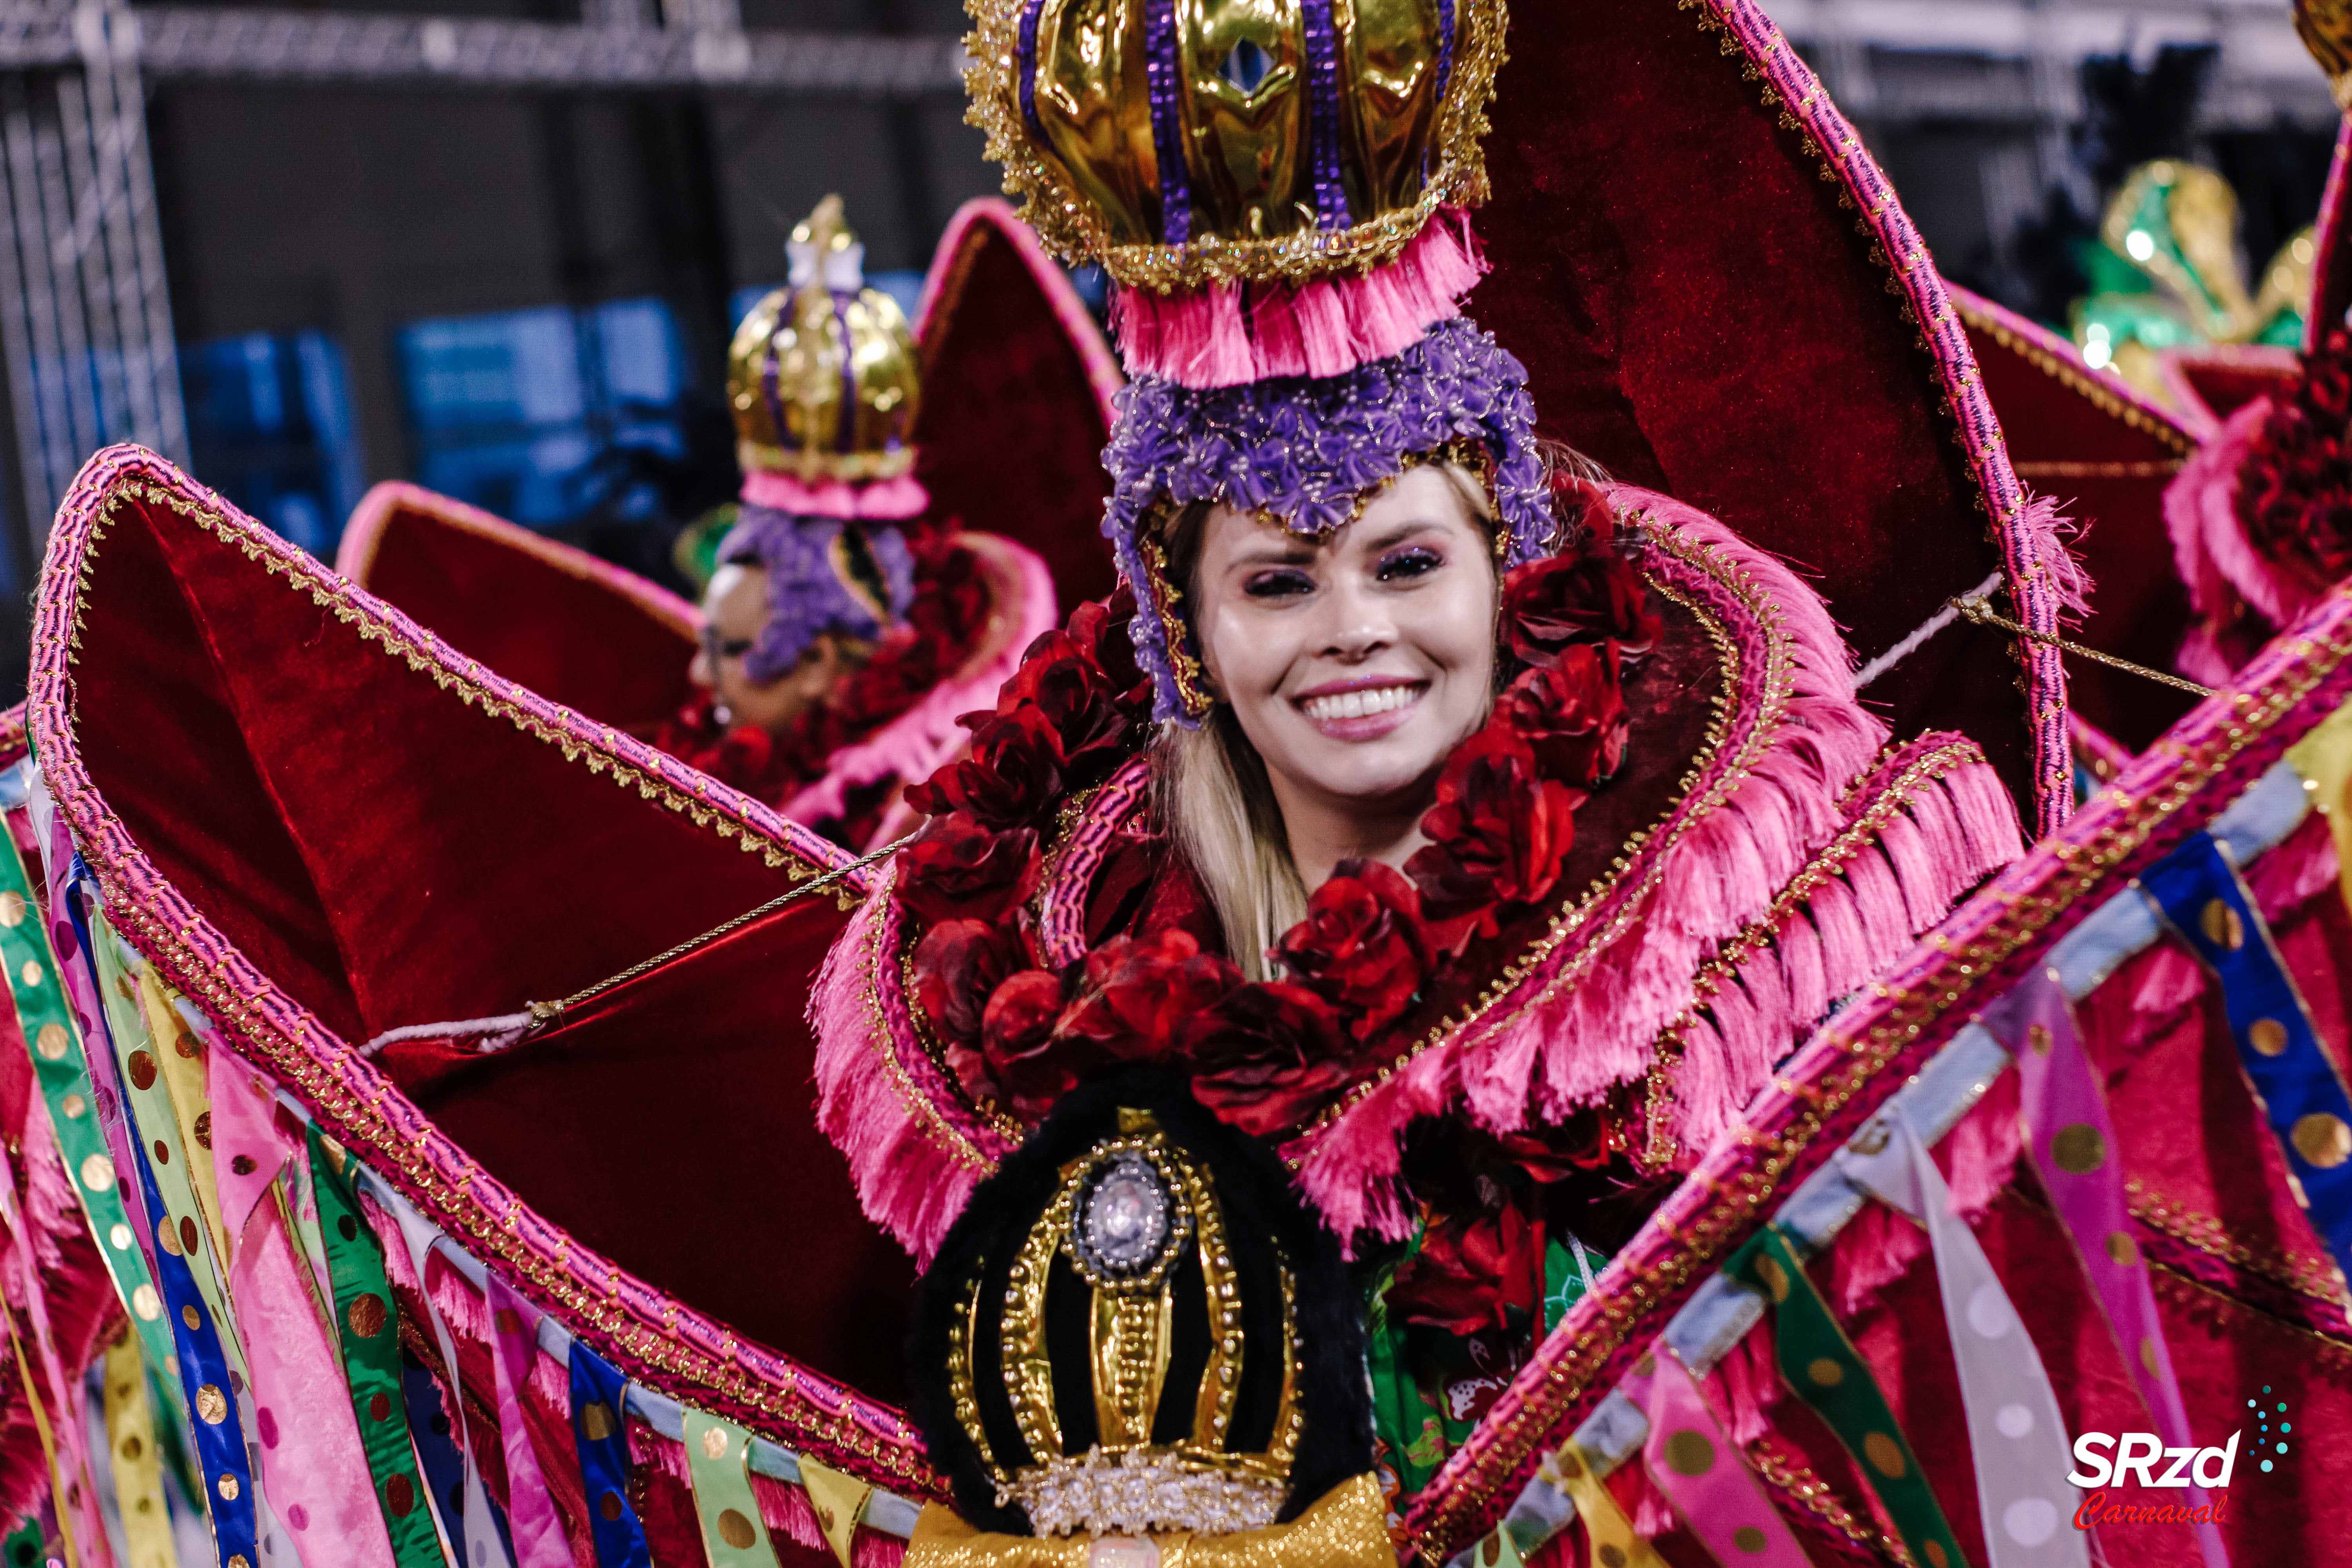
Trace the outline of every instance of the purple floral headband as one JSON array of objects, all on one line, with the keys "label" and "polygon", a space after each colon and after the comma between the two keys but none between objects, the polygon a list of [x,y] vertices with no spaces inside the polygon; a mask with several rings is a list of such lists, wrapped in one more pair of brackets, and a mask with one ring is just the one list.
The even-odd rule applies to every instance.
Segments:
[{"label": "purple floral headband", "polygon": [[1129,623],[1139,660],[1154,681],[1156,719],[1194,727],[1209,706],[1176,585],[1167,582],[1159,529],[1173,510],[1203,500],[1265,513],[1298,534],[1320,534],[1352,521],[1368,494],[1417,463],[1467,446],[1476,450],[1494,507],[1506,566],[1542,557],[1556,548],[1555,527],[1523,364],[1467,319],[1442,321],[1403,353],[1326,378],[1277,378],[1235,386],[1194,391],[1159,377],[1139,375],[1117,395],[1118,419],[1104,458],[1114,484],[1103,526],[1123,576],[1137,588],[1147,610]]},{"label": "purple floral headband", "polygon": [[912,553],[900,530],[895,525],[790,513],[747,502],[717,553],[719,564],[762,565],[768,573],[769,616],[755,644],[744,656],[747,673],[757,682],[767,683],[788,674],[818,636],[828,632],[873,640],[904,616],[914,596]]}]

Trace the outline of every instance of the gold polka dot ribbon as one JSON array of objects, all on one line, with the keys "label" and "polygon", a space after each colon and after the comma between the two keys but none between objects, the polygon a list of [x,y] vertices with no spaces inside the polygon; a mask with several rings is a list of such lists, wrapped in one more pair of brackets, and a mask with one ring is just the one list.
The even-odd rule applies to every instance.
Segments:
[{"label": "gold polka dot ribbon", "polygon": [[126,1333],[109,1347],[104,1356],[102,1405],[114,1491],[124,1538],[128,1568],[180,1568],[164,1495],[160,1447],[148,1392],[149,1380],[139,1338]]},{"label": "gold polka dot ribbon", "polygon": [[169,1364],[172,1339],[163,1321],[162,1300],[121,1196],[119,1173],[106,1141],[81,1028],[68,1005],[65,987],[51,979],[58,974],[56,959],[32,897],[26,868],[11,836],[0,827],[0,951],[11,1004],[29,1053],[60,1156],[122,1305],[154,1366]]},{"label": "gold polka dot ribbon", "polygon": [[2242,1076],[2285,1161],[2291,1190],[2337,1266],[2340,1300],[2344,1275],[2352,1274],[2352,1094],[2324,1049],[2298,990],[2242,879],[2215,839],[2200,832],[2140,876],[2140,885],[2168,924],[2215,977]]},{"label": "gold polka dot ribbon", "polygon": [[1669,1568],[1648,1541],[1641,1537],[1580,1446],[1571,1440],[1544,1460],[1539,1479],[1571,1500],[1585,1531],[1590,1568]]},{"label": "gold polka dot ribbon", "polygon": [[1685,1525],[1718,1563],[1738,1568],[1810,1568],[1809,1562],[1748,1466],[1742,1450],[1721,1427],[1695,1380],[1671,1349],[1658,1342],[1618,1389],[1644,1413],[1649,1429],[1643,1452],[1649,1476]]},{"label": "gold polka dot ribbon", "polygon": [[772,1568],[777,1560],[751,1486],[748,1466],[750,1435],[745,1428],[688,1405],[684,1411],[685,1446],[689,1461],[693,1498],[710,1568]]},{"label": "gold polka dot ribbon", "polygon": [[1778,1368],[1790,1388],[1823,1420],[1851,1458],[1921,1568],[1963,1568],[1966,1559],[1874,1374],[1844,1332],[1804,1269],[1789,1236],[1779,1225],[1768,1225],[1734,1254],[1726,1271],[1762,1289],[1771,1303]]}]

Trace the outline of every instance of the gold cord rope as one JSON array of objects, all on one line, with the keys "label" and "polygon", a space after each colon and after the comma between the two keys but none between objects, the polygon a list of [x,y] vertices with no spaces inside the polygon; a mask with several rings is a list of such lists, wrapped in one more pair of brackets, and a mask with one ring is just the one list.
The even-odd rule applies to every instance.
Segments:
[{"label": "gold cord rope", "polygon": [[2053,647],[2206,699],[2214,695],[2212,689],[2095,650],[2027,626],[1993,611],[1986,600],[1977,595],[1954,597],[1948,604],[1964,618],[1976,625],[1995,626]]},{"label": "gold cord rope", "polygon": [[605,979],[554,1002],[528,1002],[525,1006],[538,1026],[557,1024],[568,1011],[626,982],[686,955],[808,895],[832,886],[856,870],[887,857],[910,842],[922,829],[918,829],[845,865],[799,884],[782,894],[713,928]]}]

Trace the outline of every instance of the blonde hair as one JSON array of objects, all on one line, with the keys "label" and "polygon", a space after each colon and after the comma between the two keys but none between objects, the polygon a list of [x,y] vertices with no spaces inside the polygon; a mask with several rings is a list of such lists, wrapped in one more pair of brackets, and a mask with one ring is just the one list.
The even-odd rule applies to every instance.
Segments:
[{"label": "blonde hair", "polygon": [[[1162,824],[1198,878],[1221,926],[1229,955],[1252,981],[1271,978],[1267,950],[1307,913],[1308,894],[1291,855],[1282,815],[1261,756],[1244,732],[1231,705],[1219,700],[1196,730],[1171,722],[1162,726],[1152,751],[1157,806]],[[1184,509],[1165,529],[1167,574],[1190,602],[1198,605],[1197,567],[1210,503],[1197,502]],[[1493,533],[1493,511],[1484,484],[1471,470],[1451,461],[1437,464],[1482,530]]]}]

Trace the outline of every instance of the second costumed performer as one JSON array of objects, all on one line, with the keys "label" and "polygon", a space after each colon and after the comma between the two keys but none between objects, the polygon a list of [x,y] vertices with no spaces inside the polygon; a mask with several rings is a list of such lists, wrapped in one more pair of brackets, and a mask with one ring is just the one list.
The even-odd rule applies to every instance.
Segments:
[{"label": "second costumed performer", "polygon": [[1071,5],[974,0],[975,113],[1047,245],[1108,270],[1129,385],[1107,458],[1115,486],[1104,522],[1127,586],[1035,645],[958,763],[908,795],[931,819],[835,946],[814,1002],[824,1128],[850,1161],[863,1204],[927,1266],[915,1373],[930,1453],[956,1480],[957,1510],[927,1513],[908,1563],[1387,1562],[1390,1513],[1429,1480],[1534,1345],[1812,1022],[2018,847],[2014,809],[1971,742],[1943,733],[1896,743],[1851,695],[1848,656],[1818,597],[1781,564],[1702,513],[1538,441],[1523,366],[1458,309],[1482,270],[1466,214],[1487,195],[1479,141],[1506,25],[1498,0],[1386,10],[1340,0],[1289,31],[1239,14],[1114,6],[1116,27]]}]

